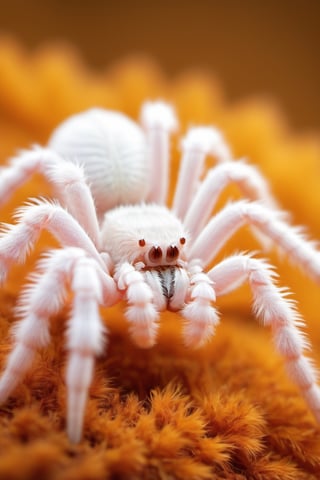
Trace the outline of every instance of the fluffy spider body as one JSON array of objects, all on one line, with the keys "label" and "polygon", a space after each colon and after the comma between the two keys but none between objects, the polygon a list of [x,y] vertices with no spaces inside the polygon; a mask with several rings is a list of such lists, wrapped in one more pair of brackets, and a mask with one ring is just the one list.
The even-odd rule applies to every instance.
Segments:
[{"label": "fluffy spider body", "polygon": [[[103,248],[107,251],[112,253],[112,260],[115,266],[116,277],[120,275],[123,270],[123,265],[130,264],[140,273],[145,284],[151,288],[152,301],[158,311],[168,310],[175,311],[182,310],[186,303],[189,287],[189,278],[186,268],[186,257],[185,252],[187,235],[182,223],[167,207],[154,204],[141,204],[133,206],[123,206],[113,209],[105,215],[102,227],[102,236]],[[150,347],[156,340],[152,334],[149,340],[142,334],[143,342],[139,341],[140,347]]]},{"label": "fluffy spider body", "polygon": [[[99,305],[110,306],[124,298],[127,303],[126,315],[132,340],[143,349],[155,345],[161,310],[178,311],[184,319],[183,338],[186,346],[201,347],[212,335],[220,319],[215,304],[219,296],[229,293],[247,281],[252,289],[255,314],[272,329],[276,349],[283,355],[289,373],[299,388],[316,418],[320,421],[320,390],[316,383],[316,372],[303,350],[309,345],[299,328],[303,322],[294,305],[287,297],[287,291],[276,286],[274,270],[264,261],[247,254],[236,254],[213,266],[213,261],[230,236],[244,224],[249,224],[260,240],[275,244],[316,280],[320,281],[320,254],[298,229],[291,227],[279,212],[266,183],[258,170],[243,161],[233,161],[230,151],[219,131],[213,128],[201,127],[191,129],[181,143],[183,152],[172,208],[166,206],[169,177],[169,137],[177,122],[172,108],[162,102],[144,103],[141,116],[143,129],[119,113],[95,109],[73,116],[54,131],[46,149],[40,148],[21,153],[0,175],[0,198],[3,202],[34,172],[41,172],[56,189],[57,201],[33,200],[15,214],[16,224],[4,225],[0,243],[0,264],[2,282],[13,262],[23,262],[43,229],[50,231],[60,243],[61,249],[50,251],[40,262],[31,282],[21,294],[17,312],[21,318],[14,328],[14,345],[0,380],[0,403],[6,400],[32,363],[37,348],[46,346],[50,341],[49,318],[64,305],[66,289],[69,284],[73,294],[73,306],[68,324],[67,337],[68,359],[66,377],[68,394],[67,429],[71,442],[81,441],[86,401],[94,367],[94,358],[105,349],[106,330],[99,314]],[[229,204],[213,217],[212,211],[220,193],[228,183],[236,183],[247,199]],[[218,163],[202,178],[205,155],[213,155]]]},{"label": "fluffy spider body", "polygon": [[105,215],[102,225],[102,243],[105,250],[112,253],[112,258],[115,264],[118,264],[125,260],[133,264],[139,263],[139,267],[177,266],[180,259],[186,259],[183,255],[183,251],[187,235],[182,223],[168,208],[154,204],[141,204],[132,206],[122,206],[112,210]]},{"label": "fluffy spider body", "polygon": [[53,133],[48,143],[48,147],[59,154],[61,158],[81,165],[84,169],[86,178],[95,200],[95,206],[99,216],[117,205],[128,204],[134,204],[145,199],[149,188],[148,182],[150,166],[147,161],[147,147],[145,135],[140,127],[121,113],[95,108],[81,114],[74,115],[61,124]]}]

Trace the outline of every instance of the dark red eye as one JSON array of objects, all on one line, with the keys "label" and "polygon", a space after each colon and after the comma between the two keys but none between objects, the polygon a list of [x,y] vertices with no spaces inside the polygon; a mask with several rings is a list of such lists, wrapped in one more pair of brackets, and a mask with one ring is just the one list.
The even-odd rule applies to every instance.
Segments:
[{"label": "dark red eye", "polygon": [[180,240],[180,244],[183,245],[186,243],[186,238],[185,237],[181,237]]},{"label": "dark red eye", "polygon": [[158,246],[153,246],[149,252],[149,254],[148,255],[151,262],[156,262],[162,258],[162,251],[160,247]]},{"label": "dark red eye", "polygon": [[179,255],[179,251],[177,247],[178,246],[171,246],[167,248],[166,260],[170,262],[171,261],[175,260]]},{"label": "dark red eye", "polygon": [[146,243],[144,239],[140,239],[138,243],[140,247],[144,247]]}]

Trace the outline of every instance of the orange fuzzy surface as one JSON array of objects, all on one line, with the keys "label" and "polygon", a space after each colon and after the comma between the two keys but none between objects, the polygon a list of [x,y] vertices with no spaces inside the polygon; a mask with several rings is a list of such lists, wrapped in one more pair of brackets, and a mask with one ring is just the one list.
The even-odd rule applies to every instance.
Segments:
[{"label": "orange fuzzy surface", "polygon": [[[270,334],[252,316],[250,290],[245,287],[218,301],[222,321],[214,338],[201,350],[194,351],[183,347],[181,332],[182,318],[176,313],[161,314],[161,324],[157,346],[147,351],[134,346],[129,338],[122,304],[110,309],[102,308],[101,315],[110,332],[105,355],[98,359],[86,411],[83,442],[71,446],[65,433],[66,394],[64,376],[66,357],[64,335],[71,299],[63,312],[51,320],[52,341],[48,349],[40,351],[32,368],[7,402],[0,407],[0,479],[89,480],[118,479],[228,479],[291,480],[320,478],[320,430],[296,388],[287,377],[282,360],[274,351]],[[221,128],[236,158],[245,157],[261,168],[282,208],[292,213],[292,223],[306,225],[311,238],[320,238],[320,141],[314,136],[291,132],[275,105],[257,97],[228,105],[216,80],[199,72],[188,72],[169,81],[151,61],[136,58],[124,61],[96,74],[88,70],[72,51],[47,48],[31,56],[12,43],[0,42],[0,159],[3,164],[20,149],[45,143],[52,129],[70,114],[95,106],[119,110],[137,120],[141,103],[146,99],[163,98],[174,104],[181,123],[179,132],[172,141],[172,186],[176,177],[179,158],[179,137],[190,125],[214,124]],[[258,252],[256,256],[269,258],[280,274],[279,285],[290,287],[307,324],[307,333],[311,340],[315,364],[320,366],[319,286],[272,251],[267,254]],[[14,322],[14,306],[23,284],[42,252],[56,244],[49,235],[43,233],[36,249],[25,265],[14,266],[0,293],[0,364],[4,365],[11,347],[10,328]],[[39,175],[23,186],[1,210],[1,221],[11,222],[14,209],[31,197],[52,195],[51,189]],[[243,229],[227,244],[222,256],[238,251],[259,249],[248,230]],[[229,198],[240,198],[237,190],[231,187],[224,195],[219,207]]]}]

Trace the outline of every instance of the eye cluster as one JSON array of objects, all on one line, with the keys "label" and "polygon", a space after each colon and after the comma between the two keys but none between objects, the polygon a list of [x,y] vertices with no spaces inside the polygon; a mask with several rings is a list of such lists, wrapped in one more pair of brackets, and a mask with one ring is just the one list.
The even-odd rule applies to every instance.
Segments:
[{"label": "eye cluster", "polygon": [[[171,263],[179,257],[179,248],[175,245],[171,245],[167,247],[166,252],[163,252],[160,246],[154,244],[149,251],[148,256],[149,260],[153,263],[160,263],[164,256],[167,262]],[[143,247],[147,244],[144,238],[138,240],[139,247]],[[186,243],[186,237],[182,237],[178,240],[181,246]]]}]

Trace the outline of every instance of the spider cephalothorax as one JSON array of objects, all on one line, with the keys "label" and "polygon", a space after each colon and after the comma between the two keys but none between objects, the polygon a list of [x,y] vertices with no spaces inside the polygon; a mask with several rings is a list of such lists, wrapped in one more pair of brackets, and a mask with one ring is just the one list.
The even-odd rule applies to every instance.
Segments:
[{"label": "spider cephalothorax", "polygon": [[[233,161],[230,151],[219,131],[208,127],[192,128],[182,141],[182,159],[172,207],[165,206],[169,179],[169,133],[178,125],[172,108],[163,102],[148,102],[142,108],[142,129],[122,114],[96,109],[73,116],[54,131],[47,148],[37,148],[23,153],[0,173],[0,199],[4,202],[19,185],[35,172],[41,172],[56,189],[56,199],[52,202],[41,199],[31,201],[16,213],[16,224],[4,225],[0,245],[1,280],[5,279],[11,263],[24,260],[43,229],[50,231],[60,243],[61,249],[51,251],[40,261],[31,283],[22,293],[17,310],[21,320],[16,324],[14,332],[15,343],[0,381],[0,401],[4,402],[30,366],[37,348],[46,346],[50,340],[49,317],[63,307],[66,289],[69,285],[74,296],[67,334],[68,360],[66,378],[68,393],[67,429],[70,440],[76,442],[81,439],[86,400],[93,373],[94,357],[104,350],[105,329],[99,314],[99,305],[110,306],[124,298],[127,303],[126,316],[133,341],[143,349],[155,345],[161,310],[167,309],[178,312],[184,318],[183,337],[186,346],[199,347],[213,334],[219,318],[215,305],[216,299],[248,281],[254,298],[254,310],[272,330],[276,348],[284,357],[288,371],[299,388],[316,418],[320,421],[320,391],[313,366],[303,353],[307,343],[299,328],[303,322],[293,303],[287,299],[287,291],[276,286],[273,270],[266,262],[249,254],[236,254],[214,265],[213,261],[231,235],[244,224],[249,224],[259,239],[274,243],[316,280],[320,280],[320,255],[313,243],[308,241],[280,215],[266,183],[259,171],[242,160]],[[229,204],[213,217],[211,213],[221,191],[230,182],[236,183],[247,199]],[[205,155],[213,155],[218,163],[202,177]]]},{"label": "spider cephalothorax", "polygon": [[135,265],[139,264],[140,268],[146,267],[173,266],[179,265],[185,258],[184,252],[187,234],[180,220],[166,207],[154,204],[144,204],[122,206],[112,210],[105,215],[102,225],[102,248],[108,252],[113,251],[112,257],[114,262],[118,264],[124,260]]}]

